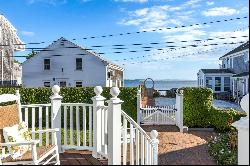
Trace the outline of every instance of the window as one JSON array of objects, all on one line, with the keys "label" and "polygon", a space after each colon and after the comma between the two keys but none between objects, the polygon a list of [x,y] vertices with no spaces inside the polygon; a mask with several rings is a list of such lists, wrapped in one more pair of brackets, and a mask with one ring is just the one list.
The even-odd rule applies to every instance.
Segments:
[{"label": "window", "polygon": [[230,58],[230,68],[233,68],[233,58]]},{"label": "window", "polygon": [[60,87],[66,87],[66,81],[60,81]]},{"label": "window", "polygon": [[76,70],[82,70],[82,58],[76,58]]},{"label": "window", "polygon": [[76,87],[82,87],[82,82],[81,81],[77,81],[76,83]]},{"label": "window", "polygon": [[213,89],[212,88],[212,77],[206,77],[206,87]]},{"label": "window", "polygon": [[50,87],[50,83],[51,82],[48,81],[44,82],[44,87]]},{"label": "window", "polygon": [[221,77],[215,77],[215,91],[221,91]]},{"label": "window", "polygon": [[44,59],[44,70],[50,70],[50,59]]},{"label": "window", "polygon": [[224,77],[224,91],[230,91],[230,77]]}]

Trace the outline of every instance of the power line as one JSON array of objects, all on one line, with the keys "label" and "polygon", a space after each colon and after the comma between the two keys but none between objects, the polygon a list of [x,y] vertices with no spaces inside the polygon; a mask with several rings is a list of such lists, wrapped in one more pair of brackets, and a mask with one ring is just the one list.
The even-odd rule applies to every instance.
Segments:
[{"label": "power line", "polygon": [[[104,38],[118,36],[122,36],[136,34],[144,33],[149,32],[155,32],[159,31],[175,29],[182,28],[192,27],[195,26],[204,25],[217,23],[226,22],[237,20],[245,19],[249,17],[247,16],[243,16],[245,17],[241,17],[226,19],[218,20],[206,22],[201,23],[197,23],[188,25],[184,25],[172,27],[169,27],[157,28],[150,30],[146,30],[134,32],[127,32],[116,34],[103,35],[97,36],[86,37],[78,38],[78,39],[76,38],[72,39],[73,41],[78,40],[83,40],[99,38]],[[24,44],[15,44],[15,43],[12,45],[37,45],[47,43],[44,41],[40,42],[31,42]],[[54,40],[53,42],[55,42]]]},{"label": "power line", "polygon": [[[172,59],[185,57],[186,56],[195,55],[207,52],[211,52],[212,50],[212,52],[216,51],[216,48],[212,48],[214,49],[210,49],[203,51],[198,51],[200,52],[186,54],[173,57],[168,57],[155,60],[148,60],[144,61],[134,62],[128,63],[131,64],[135,64],[150,63],[159,61],[168,60],[172,58]],[[241,44],[247,42],[245,41],[239,41],[241,42],[233,43],[228,43],[231,44]],[[225,51],[230,49],[224,49]],[[124,63],[121,65],[125,65]]]}]

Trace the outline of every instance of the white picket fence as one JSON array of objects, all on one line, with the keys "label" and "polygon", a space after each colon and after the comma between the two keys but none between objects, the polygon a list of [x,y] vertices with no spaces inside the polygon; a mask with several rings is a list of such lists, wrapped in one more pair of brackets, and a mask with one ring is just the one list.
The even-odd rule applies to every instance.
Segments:
[{"label": "white picket fence", "polygon": [[141,102],[141,91],[139,90],[137,94],[137,123],[143,125],[175,125],[179,127],[181,132],[183,131],[183,92],[178,90],[177,89],[176,98],[176,105],[172,105],[159,107],[153,106],[148,106],[142,107]]},{"label": "white picket fence", "polygon": [[[81,150],[88,150],[92,151],[92,156],[96,158],[103,158],[108,159],[108,165],[115,165],[125,164],[135,165],[158,165],[158,144],[159,142],[157,138],[158,134],[154,129],[151,133],[151,137],[130,117],[121,109],[121,105],[123,102],[117,97],[120,92],[118,88],[114,87],[110,90],[112,97],[111,99],[107,101],[108,106],[104,105],[106,99],[101,96],[102,90],[100,86],[94,88],[96,96],[92,98],[93,104],[81,103],[61,103],[62,97],[59,95],[60,89],[57,85],[52,88],[53,93],[50,104],[38,104],[22,105],[22,119],[27,122],[31,130],[34,131],[38,129],[59,128],[61,132],[57,132],[57,139],[59,150],[61,153],[68,149]],[[49,133],[44,134],[40,133],[37,135],[32,135],[32,139],[40,139],[40,146],[54,142],[54,141]]]},{"label": "white picket fence", "polygon": [[145,106],[145,107],[140,109],[141,123],[143,125],[176,125],[176,109],[174,104],[173,106],[155,107],[149,106]]}]

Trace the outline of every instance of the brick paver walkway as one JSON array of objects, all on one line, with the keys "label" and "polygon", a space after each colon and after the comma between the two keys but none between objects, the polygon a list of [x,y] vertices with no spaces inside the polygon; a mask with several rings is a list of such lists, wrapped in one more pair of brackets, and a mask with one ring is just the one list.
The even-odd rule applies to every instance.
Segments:
[{"label": "brick paver walkway", "polygon": [[160,141],[159,146],[159,165],[216,165],[216,161],[208,154],[208,142],[212,137],[216,136],[216,132],[204,131],[192,131],[185,133],[180,133],[177,127],[173,126],[143,126],[143,129],[148,132],[152,130],[157,130],[159,133],[159,137],[158,137]]}]

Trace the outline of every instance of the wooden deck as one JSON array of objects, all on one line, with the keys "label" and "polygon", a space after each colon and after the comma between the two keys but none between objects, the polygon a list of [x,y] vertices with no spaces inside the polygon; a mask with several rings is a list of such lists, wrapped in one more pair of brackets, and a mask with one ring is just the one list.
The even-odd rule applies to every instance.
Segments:
[{"label": "wooden deck", "polygon": [[90,151],[83,151],[69,150],[62,154],[60,154],[60,159],[61,165],[108,165],[108,161],[106,160],[98,160],[93,157]]}]

